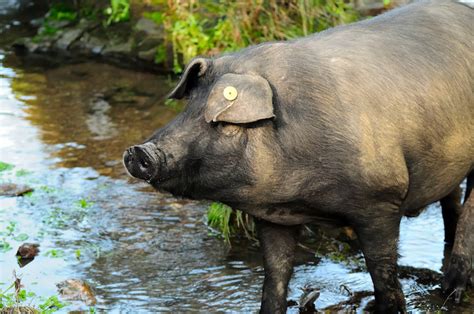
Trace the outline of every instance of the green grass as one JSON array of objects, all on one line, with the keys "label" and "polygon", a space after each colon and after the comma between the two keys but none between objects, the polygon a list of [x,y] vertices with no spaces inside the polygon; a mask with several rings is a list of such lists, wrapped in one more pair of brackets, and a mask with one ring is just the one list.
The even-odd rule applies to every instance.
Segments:
[{"label": "green grass", "polygon": [[27,176],[32,174],[32,172],[24,169],[20,169],[16,171],[15,174],[18,177],[22,177]]},{"label": "green grass", "polygon": [[159,63],[166,60],[165,45],[171,44],[173,51],[173,68],[175,72],[182,72],[182,64],[187,64],[192,58],[198,55],[213,55],[224,52],[233,51],[254,44],[266,41],[285,40],[303,36],[326,29],[333,26],[353,22],[359,18],[358,12],[354,8],[354,0],[308,0],[290,1],[283,5],[277,0],[262,1],[248,0],[230,2],[224,1],[212,1],[207,2],[154,0],[153,3],[161,7],[161,11],[145,12],[144,16],[163,26],[166,32],[166,41],[163,46],[158,47],[155,60]]},{"label": "green grass", "polygon": [[12,170],[15,166],[11,164],[0,161],[0,172],[2,172]]},{"label": "green grass", "polygon": [[246,214],[238,210],[234,210],[230,207],[224,204],[216,202],[214,202],[207,208],[207,218],[208,226],[214,230],[223,238],[226,243],[230,245],[232,236],[243,235],[248,239],[255,240],[256,232],[254,223],[252,218]]},{"label": "green grass", "polygon": [[106,21],[105,22],[106,25],[110,25],[114,23],[124,22],[129,20],[130,18],[130,1],[128,0],[110,0],[110,4],[109,5],[104,11],[104,12],[107,17]]},{"label": "green grass", "polygon": [[76,205],[83,209],[85,209],[91,207],[93,204],[93,202],[91,202],[85,199],[81,199],[76,202]]},{"label": "green grass", "polygon": [[72,8],[66,5],[62,4],[55,4],[57,5],[53,5],[47,15],[47,19],[49,20],[64,21],[76,21],[78,18],[78,13]]},{"label": "green grass", "polygon": [[53,258],[61,258],[65,256],[65,252],[63,250],[57,249],[52,249],[45,252],[44,255]]}]

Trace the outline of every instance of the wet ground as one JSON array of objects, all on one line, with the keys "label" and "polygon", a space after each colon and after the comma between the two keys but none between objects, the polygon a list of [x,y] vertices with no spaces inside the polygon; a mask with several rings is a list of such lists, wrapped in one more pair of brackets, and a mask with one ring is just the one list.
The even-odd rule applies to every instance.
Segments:
[{"label": "wet ground", "polygon": [[[94,288],[97,296],[96,310],[109,312],[218,311],[255,312],[258,308],[263,273],[258,248],[247,242],[228,248],[222,240],[212,235],[205,222],[206,203],[181,200],[154,192],[146,186],[127,177],[121,164],[123,148],[141,141],[173,117],[177,110],[164,106],[162,99],[171,87],[169,78],[127,70],[93,62],[63,65],[54,65],[17,57],[7,49],[12,38],[31,34],[22,19],[0,10],[0,62],[0,160],[15,167],[0,172],[0,181],[30,185],[35,191],[22,197],[0,197],[0,293],[13,282],[13,271],[21,277],[24,288],[37,294],[35,301],[57,294],[56,283],[72,278],[85,280]],[[463,307],[454,308],[438,294],[443,255],[443,227],[439,205],[432,205],[416,219],[403,219],[400,246],[400,265],[411,266],[402,268],[402,281],[409,309],[415,312],[444,309],[458,312],[474,310],[473,296]],[[302,251],[291,282],[289,299],[299,300],[301,288],[309,284],[322,290],[316,304],[317,309],[328,308],[361,311],[373,298],[365,292],[372,289],[370,277],[365,270],[359,253],[346,250],[326,239],[324,243],[333,243],[335,254],[324,254],[323,258]],[[40,243],[40,255],[23,268],[18,267],[15,251],[23,242]],[[73,303],[63,310],[88,309],[83,303]],[[318,252],[318,243],[307,244]],[[11,1],[0,1],[4,6]]]}]

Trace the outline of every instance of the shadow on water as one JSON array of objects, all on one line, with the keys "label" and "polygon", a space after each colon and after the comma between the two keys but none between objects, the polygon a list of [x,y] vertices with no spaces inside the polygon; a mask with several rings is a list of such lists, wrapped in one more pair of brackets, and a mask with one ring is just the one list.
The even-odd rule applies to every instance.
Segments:
[{"label": "shadow on water", "polygon": [[[34,192],[24,197],[0,197],[0,230],[12,230],[8,236],[1,234],[3,248],[0,252],[0,291],[11,283],[13,269],[21,276],[25,287],[42,297],[57,294],[56,284],[71,277],[88,281],[96,290],[99,310],[133,312],[198,310],[203,311],[231,311],[248,312],[257,310],[263,273],[258,249],[246,242],[229,249],[218,239],[210,235],[204,220],[205,203],[178,199],[153,192],[147,186],[127,178],[121,164],[121,156],[124,148],[141,141],[176,115],[176,110],[164,106],[161,100],[171,86],[168,78],[91,62],[50,67],[18,58],[8,51],[8,43],[15,37],[27,35],[30,30],[15,18],[0,18],[0,43],[6,50],[0,50],[0,161],[16,165],[12,170],[0,172],[0,181],[28,184],[34,188]],[[419,218],[402,221],[400,250],[402,270],[402,281],[410,311],[439,310],[445,301],[437,292],[443,256],[443,228],[440,209],[437,205],[429,207]],[[356,252],[344,260],[327,257],[317,258],[312,254],[302,253],[290,286],[290,298],[297,301],[301,294],[300,288],[309,283],[322,290],[315,307],[360,311],[371,301],[371,281],[361,262],[360,254]],[[22,269],[16,264],[16,248],[24,241],[40,243],[40,255]],[[73,304],[68,309],[85,309],[82,304]],[[471,303],[456,310],[471,310]]]}]

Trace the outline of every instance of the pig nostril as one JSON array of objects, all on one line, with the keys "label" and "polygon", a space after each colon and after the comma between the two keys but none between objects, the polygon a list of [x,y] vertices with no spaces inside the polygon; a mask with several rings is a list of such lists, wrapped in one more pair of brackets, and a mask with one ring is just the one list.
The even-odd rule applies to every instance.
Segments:
[{"label": "pig nostril", "polygon": [[140,161],[140,165],[144,168],[148,168],[150,164],[149,163],[147,160],[144,159]]},{"label": "pig nostril", "polygon": [[124,155],[124,162],[126,167],[131,175],[137,178],[145,180],[151,180],[157,174],[158,168],[156,165],[158,164],[154,157],[154,152],[148,147],[144,145],[138,145],[132,147],[128,149]]}]

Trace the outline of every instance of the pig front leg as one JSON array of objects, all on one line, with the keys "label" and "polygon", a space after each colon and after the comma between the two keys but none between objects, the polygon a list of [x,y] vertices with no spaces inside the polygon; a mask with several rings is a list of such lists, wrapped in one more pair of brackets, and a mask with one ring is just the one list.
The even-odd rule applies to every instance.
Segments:
[{"label": "pig front leg", "polygon": [[454,299],[456,303],[460,303],[464,292],[468,283],[470,276],[473,276],[474,260],[474,193],[472,193],[472,188],[474,181],[474,172],[468,179],[466,198],[460,218],[457,225],[454,243],[448,267],[444,278],[443,289],[446,294],[451,294],[454,290]]},{"label": "pig front leg", "polygon": [[292,274],[295,251],[300,228],[299,226],[285,226],[275,224],[261,220],[256,221],[258,235],[263,253],[265,277],[264,281],[260,313],[270,313],[275,314],[282,313],[286,313],[287,305],[287,292],[288,284]]},{"label": "pig front leg", "polygon": [[391,204],[382,204],[366,211],[364,216],[356,217],[353,223],[365,258],[367,267],[372,279],[374,287],[375,303],[375,313],[406,313],[406,307],[403,293],[398,279],[397,252],[399,229],[401,218],[397,207]]}]

